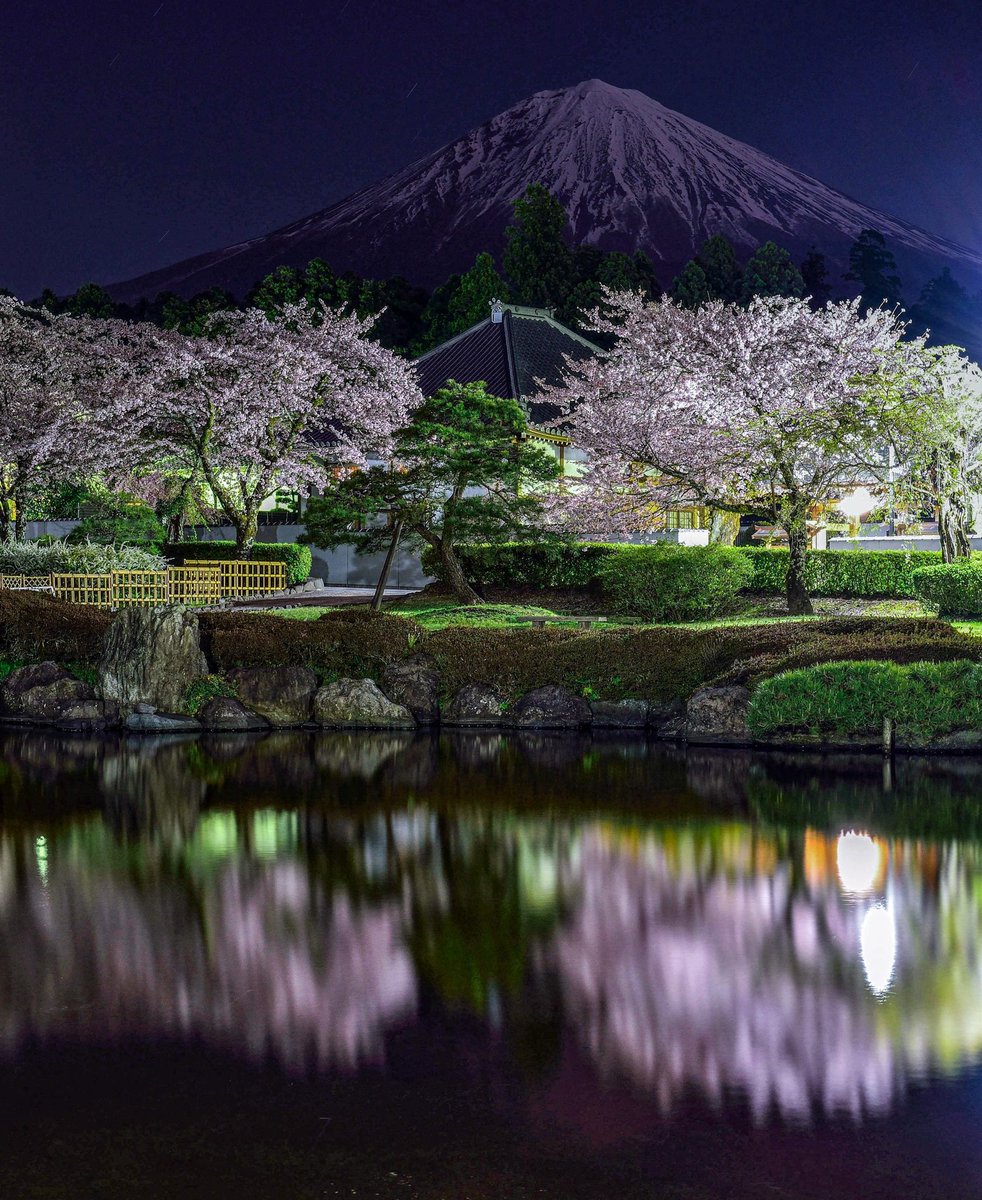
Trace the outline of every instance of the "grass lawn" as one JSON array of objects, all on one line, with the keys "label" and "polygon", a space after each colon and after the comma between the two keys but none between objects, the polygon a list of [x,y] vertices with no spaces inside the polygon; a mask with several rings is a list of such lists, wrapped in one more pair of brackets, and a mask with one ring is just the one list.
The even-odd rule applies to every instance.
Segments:
[{"label": "grass lawn", "polygon": [[[504,596],[492,596],[489,603],[473,606],[460,606],[453,598],[433,588],[385,604],[385,612],[413,619],[426,630],[435,631],[451,626],[466,626],[480,628],[503,628],[527,626],[531,617],[569,614],[607,616],[606,628],[642,627],[645,622],[610,616],[599,599],[586,608],[582,596],[572,599],[561,591],[553,599],[548,592],[519,592],[515,602],[508,602]],[[915,600],[867,600],[816,598],[814,617],[791,616],[781,611],[782,602],[775,598],[757,596],[748,599],[744,607],[731,615],[713,620],[678,623],[676,627],[694,629],[720,627],[763,625],[841,616],[926,617],[934,615]],[[310,607],[268,610],[285,619],[308,621],[337,610],[330,607]],[[956,621],[952,624],[959,630],[982,637],[982,621]]]}]

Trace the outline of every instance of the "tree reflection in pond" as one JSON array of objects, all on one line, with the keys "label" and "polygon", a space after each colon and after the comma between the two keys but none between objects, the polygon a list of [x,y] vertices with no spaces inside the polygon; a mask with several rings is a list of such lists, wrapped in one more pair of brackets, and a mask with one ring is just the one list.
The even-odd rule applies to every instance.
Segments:
[{"label": "tree reflection in pond", "polygon": [[[585,1049],[600,1079],[627,1081],[668,1115],[693,1091],[720,1108],[737,1099],[760,1121],[886,1115],[915,1079],[934,1081],[972,1067],[982,1054],[982,844],[953,835],[952,812],[972,826],[973,766],[900,766],[894,794],[883,796],[878,763],[856,761],[795,773],[794,760],[668,750],[635,742],[500,737],[295,736],[182,743],[65,742],[43,734],[0,738],[4,782],[0,828],[0,1042],[10,1056],[29,1038],[71,1037],[80,1041],[165,1036],[200,1039],[258,1062],[270,1054],[290,1071],[383,1064],[389,1035],[423,1020],[424,996],[506,1038],[519,1065],[541,1079],[570,1045]],[[923,811],[927,794],[941,818],[935,831]],[[907,810],[918,814],[910,836],[903,827]]]}]

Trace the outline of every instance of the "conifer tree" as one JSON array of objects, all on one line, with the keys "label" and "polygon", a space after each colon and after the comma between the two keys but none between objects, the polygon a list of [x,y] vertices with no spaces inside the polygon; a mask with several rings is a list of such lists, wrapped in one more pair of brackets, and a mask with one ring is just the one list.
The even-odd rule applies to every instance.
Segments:
[{"label": "conifer tree", "polygon": [[670,294],[673,300],[683,308],[695,310],[712,298],[705,272],[696,260],[690,260],[673,282]]},{"label": "conifer tree", "polygon": [[804,293],[804,281],[789,252],[771,241],[766,241],[755,253],[747,263],[743,273],[741,301],[747,303],[756,296],[766,297],[779,296],[799,299]]},{"label": "conifer tree", "polygon": [[450,299],[448,307],[448,336],[461,332],[482,321],[488,319],[491,300],[496,299],[504,301],[508,299],[508,287],[497,271],[491,254],[485,252],[478,254],[472,267],[460,277],[460,286]]},{"label": "conifer tree", "polygon": [[740,300],[742,285],[742,274],[732,244],[723,235],[714,235],[706,241],[695,258],[704,271],[711,299],[719,300],[725,303],[734,303]]},{"label": "conifer tree", "polygon": [[902,302],[902,286],[897,271],[895,259],[882,234],[875,229],[863,229],[849,251],[849,270],[845,276],[846,280],[859,284],[863,309],[868,310],[885,303],[887,307],[894,307]]},{"label": "conifer tree", "polygon": [[568,216],[559,201],[540,183],[529,185],[523,196],[513,201],[514,221],[505,231],[506,242],[503,262],[506,275],[512,286],[512,296],[519,303],[540,307],[557,308],[563,304],[573,281],[573,257],[567,241]]}]

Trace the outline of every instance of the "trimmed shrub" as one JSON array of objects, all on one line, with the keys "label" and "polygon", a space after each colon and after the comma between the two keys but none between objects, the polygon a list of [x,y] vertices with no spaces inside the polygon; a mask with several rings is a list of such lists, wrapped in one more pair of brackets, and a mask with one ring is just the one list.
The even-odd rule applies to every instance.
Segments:
[{"label": "trimmed shrub", "polygon": [[89,503],[91,510],[69,534],[67,540],[74,544],[90,542],[99,544],[137,546],[158,552],[166,538],[166,531],[151,507],[139,497],[125,493],[101,493]]},{"label": "trimmed shrub", "polygon": [[[565,588],[590,589],[598,586],[601,565],[612,555],[622,550],[623,546],[611,543],[568,542],[556,538],[534,543],[473,544],[455,547],[467,578],[480,586],[524,586],[532,588]],[[426,573],[436,578],[442,578],[441,566],[437,555],[429,548],[423,552],[422,563]]]},{"label": "trimmed shrub", "polygon": [[[253,544],[249,560],[259,562],[283,562],[286,567],[287,586],[303,583],[310,577],[312,562],[310,546],[288,543],[257,542]],[[235,542],[230,540],[208,540],[210,541],[169,543],[164,546],[164,554],[177,565],[183,564],[185,560],[218,561],[236,559]]]},{"label": "trimmed shrub", "polygon": [[[498,545],[471,545],[456,547],[467,578],[478,585],[597,589],[606,563],[638,548],[627,544],[551,541],[540,543],[506,543]],[[915,598],[913,572],[920,567],[940,564],[940,552],[918,551],[825,551],[809,551],[806,562],[806,584],[813,595],[874,598]],[[753,572],[745,586],[745,590],[778,595],[785,591],[788,550],[741,546],[736,551],[750,562]],[[427,573],[439,579],[441,574],[437,558],[427,550],[422,559]]]},{"label": "trimmed shrub", "polygon": [[327,613],[314,621],[294,621],[259,613],[202,613],[199,618],[205,652],[214,669],[220,671],[242,666],[308,665],[323,672],[358,677],[376,677],[389,662],[409,654],[422,635],[422,630],[412,620],[372,612],[366,608]]},{"label": "trimmed shrub", "polygon": [[914,663],[905,665],[867,661],[848,661],[788,672],[764,681],[752,695],[748,715],[749,728],[757,735],[801,733],[826,737],[879,736],[885,716],[894,719],[896,737],[904,742],[927,742],[960,730],[982,729],[982,666],[977,662]]},{"label": "trimmed shrub", "polygon": [[115,570],[158,570],[166,566],[165,560],[158,555],[134,546],[119,546],[88,543],[76,545],[50,539],[44,542],[0,542],[0,574],[38,576],[53,573],[107,574]]},{"label": "trimmed shrub", "polygon": [[939,615],[957,617],[982,617],[982,569],[974,558],[946,564],[923,567],[914,572],[914,585],[917,596],[925,605],[937,608]]},{"label": "trimmed shrub", "polygon": [[64,663],[95,663],[101,657],[103,637],[114,614],[93,607],[68,604],[43,593],[0,590],[0,658],[36,662],[50,659]]},{"label": "trimmed shrub", "polygon": [[[856,551],[819,550],[809,552],[806,559],[805,580],[809,592],[815,595],[872,598],[915,598],[914,573],[918,568],[941,563],[941,551]],[[788,565],[788,550],[749,547],[739,549],[752,565],[753,573],[747,587],[749,591],[774,594],[784,594]]]},{"label": "trimmed shrub", "polygon": [[960,632],[944,621],[924,619],[855,618],[811,622],[783,622],[777,625],[736,627],[714,631],[719,646],[712,683],[722,686],[736,684],[751,686],[763,679],[794,669],[829,662],[856,659],[886,661],[902,664],[925,661],[982,660],[982,640]]},{"label": "trimmed shrub", "polygon": [[715,617],[731,609],[739,593],[747,584],[752,573],[751,566],[738,550],[721,546],[687,547],[669,543],[626,547],[604,559],[599,568],[600,585],[614,612],[651,621],[681,621]]}]

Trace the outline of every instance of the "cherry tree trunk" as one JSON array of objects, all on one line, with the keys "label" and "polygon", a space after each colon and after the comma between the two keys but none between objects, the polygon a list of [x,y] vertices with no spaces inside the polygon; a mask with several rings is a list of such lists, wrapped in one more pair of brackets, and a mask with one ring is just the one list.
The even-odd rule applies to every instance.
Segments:
[{"label": "cherry tree trunk", "polygon": [[789,543],[789,560],[786,584],[786,593],[788,612],[794,615],[811,615],[814,610],[806,585],[805,569],[808,546],[807,510],[798,509],[787,516],[785,526]]},{"label": "cherry tree trunk", "polygon": [[236,538],[236,559],[249,559],[258,533],[258,517],[254,512],[238,518],[235,522]]},{"label": "cherry tree trunk", "polygon": [[939,519],[938,524],[943,562],[949,563],[958,558],[971,556],[971,547],[967,527],[968,523],[967,512],[964,498],[959,492],[943,499],[939,509]]}]

